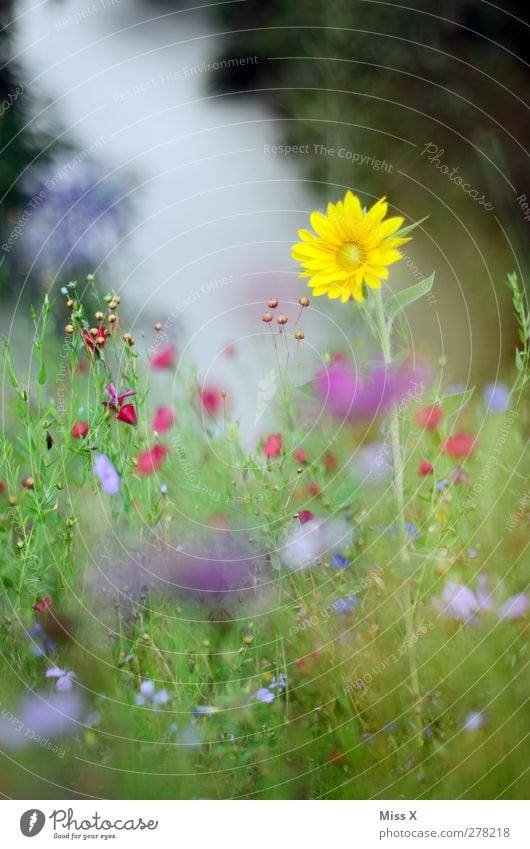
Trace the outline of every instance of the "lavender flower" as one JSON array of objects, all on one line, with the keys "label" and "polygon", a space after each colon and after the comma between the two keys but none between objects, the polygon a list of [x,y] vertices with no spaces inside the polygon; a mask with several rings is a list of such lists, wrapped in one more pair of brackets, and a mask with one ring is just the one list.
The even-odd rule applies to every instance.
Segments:
[{"label": "lavender flower", "polygon": [[138,706],[150,705],[159,706],[166,705],[170,700],[170,696],[167,690],[163,688],[157,691],[154,682],[148,679],[142,682],[139,689],[139,693],[135,697],[135,701]]},{"label": "lavender flower", "polygon": [[15,750],[22,749],[34,744],[38,744],[50,737],[58,738],[74,733],[83,716],[84,704],[79,688],[65,692],[42,693],[33,692],[10,712],[3,711],[0,720],[0,747]]},{"label": "lavender flower", "polygon": [[72,687],[73,680],[77,677],[74,671],[68,670],[63,670],[58,667],[52,667],[46,670],[46,678],[56,678],[56,689],[60,692],[64,692],[70,690]]},{"label": "lavender flower", "polygon": [[484,401],[489,411],[498,414],[505,412],[508,408],[510,401],[510,390],[502,383],[489,383],[484,387],[483,394]]},{"label": "lavender flower", "polygon": [[501,620],[515,620],[525,615],[529,608],[529,598],[523,593],[509,597],[502,604],[489,589],[487,576],[482,575],[478,580],[476,593],[464,585],[452,581],[447,584],[442,595],[442,599],[433,599],[433,605],[441,614],[462,622],[474,624],[480,620],[478,614],[491,612]]},{"label": "lavender flower", "polygon": [[115,495],[119,493],[121,484],[121,479],[119,475],[108,457],[104,454],[100,454],[95,456],[94,465],[94,469],[95,475],[99,478],[103,491],[109,495]]}]

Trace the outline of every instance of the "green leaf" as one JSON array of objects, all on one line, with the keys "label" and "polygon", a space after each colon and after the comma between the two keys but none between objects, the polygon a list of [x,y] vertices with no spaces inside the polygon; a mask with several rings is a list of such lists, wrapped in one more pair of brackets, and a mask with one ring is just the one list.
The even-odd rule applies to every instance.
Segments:
[{"label": "green leaf", "polygon": [[391,323],[398,314],[408,306],[430,292],[433,286],[435,273],[433,272],[430,276],[419,283],[405,289],[397,293],[387,300],[384,307],[387,320]]},{"label": "green leaf", "polygon": [[417,227],[425,221],[426,221],[429,215],[418,221],[404,227],[399,230],[393,234],[392,233],[392,238],[401,238],[407,235]]},{"label": "green leaf", "polygon": [[438,402],[442,407],[446,417],[448,417],[460,412],[467,403],[468,403],[472,396],[475,388],[473,387],[464,391],[450,394],[443,397]]},{"label": "green leaf", "polygon": [[315,381],[316,380],[312,379],[309,382],[296,386],[295,389],[310,398],[315,398],[315,393],[314,389]]},{"label": "green leaf", "polygon": [[44,361],[42,361],[39,372],[38,377],[38,382],[40,385],[44,385],[46,381],[47,377],[46,369]]}]

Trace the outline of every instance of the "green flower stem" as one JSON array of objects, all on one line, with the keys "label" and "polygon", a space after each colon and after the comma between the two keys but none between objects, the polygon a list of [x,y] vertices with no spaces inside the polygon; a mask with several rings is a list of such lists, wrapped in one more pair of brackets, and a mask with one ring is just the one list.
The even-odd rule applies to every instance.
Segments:
[{"label": "green flower stem", "polygon": [[[404,510],[404,490],[403,457],[400,442],[400,427],[398,409],[395,404],[390,415],[389,423],[394,471],[394,491],[396,504],[398,512],[397,521],[401,561],[405,565],[410,564],[410,557],[408,552]],[[423,740],[422,731],[421,699],[414,634],[415,612],[416,602],[410,581],[405,580],[404,589],[405,626],[408,651],[411,689],[413,698],[414,724],[417,744],[421,745]],[[387,366],[392,363],[391,340],[391,328],[385,317],[381,290],[375,290],[374,295],[376,319],[380,337],[384,361]]]}]

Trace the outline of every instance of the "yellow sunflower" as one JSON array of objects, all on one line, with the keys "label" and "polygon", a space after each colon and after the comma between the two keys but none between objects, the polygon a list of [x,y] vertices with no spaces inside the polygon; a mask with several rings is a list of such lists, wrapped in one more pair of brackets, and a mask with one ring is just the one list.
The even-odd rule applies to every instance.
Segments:
[{"label": "yellow sunflower", "polygon": [[403,226],[403,217],[393,217],[383,220],[389,210],[385,198],[378,200],[368,211],[364,211],[358,198],[348,190],[343,201],[327,205],[327,215],[314,211],[309,218],[316,234],[304,229],[299,231],[300,242],[292,247],[292,257],[301,263],[304,269],[300,276],[311,278],[308,283],[316,297],[327,294],[331,299],[340,298],[344,303],[352,297],[358,301],[364,301],[363,284],[375,289],[381,288],[381,279],[388,279],[388,266],[403,258],[397,248],[411,239],[393,235]]}]

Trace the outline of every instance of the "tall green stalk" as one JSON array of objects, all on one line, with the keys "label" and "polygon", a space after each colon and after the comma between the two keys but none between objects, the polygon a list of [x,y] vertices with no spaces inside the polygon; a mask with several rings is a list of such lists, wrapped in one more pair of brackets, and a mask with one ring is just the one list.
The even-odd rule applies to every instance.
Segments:
[{"label": "tall green stalk", "polygon": [[[394,493],[397,510],[397,523],[400,552],[400,559],[405,566],[409,566],[410,560],[407,543],[404,508],[404,491],[403,456],[400,441],[400,426],[398,408],[395,404],[390,413],[389,425],[393,460],[394,478]],[[406,640],[408,647],[410,682],[413,699],[414,724],[417,745],[421,745],[423,740],[422,733],[422,718],[421,697],[414,636],[415,628],[415,614],[416,602],[410,581],[405,578],[404,589],[404,601]],[[389,366],[392,362],[391,337],[391,326],[385,316],[381,290],[374,290],[374,297],[377,327],[379,331],[384,361]]]}]

